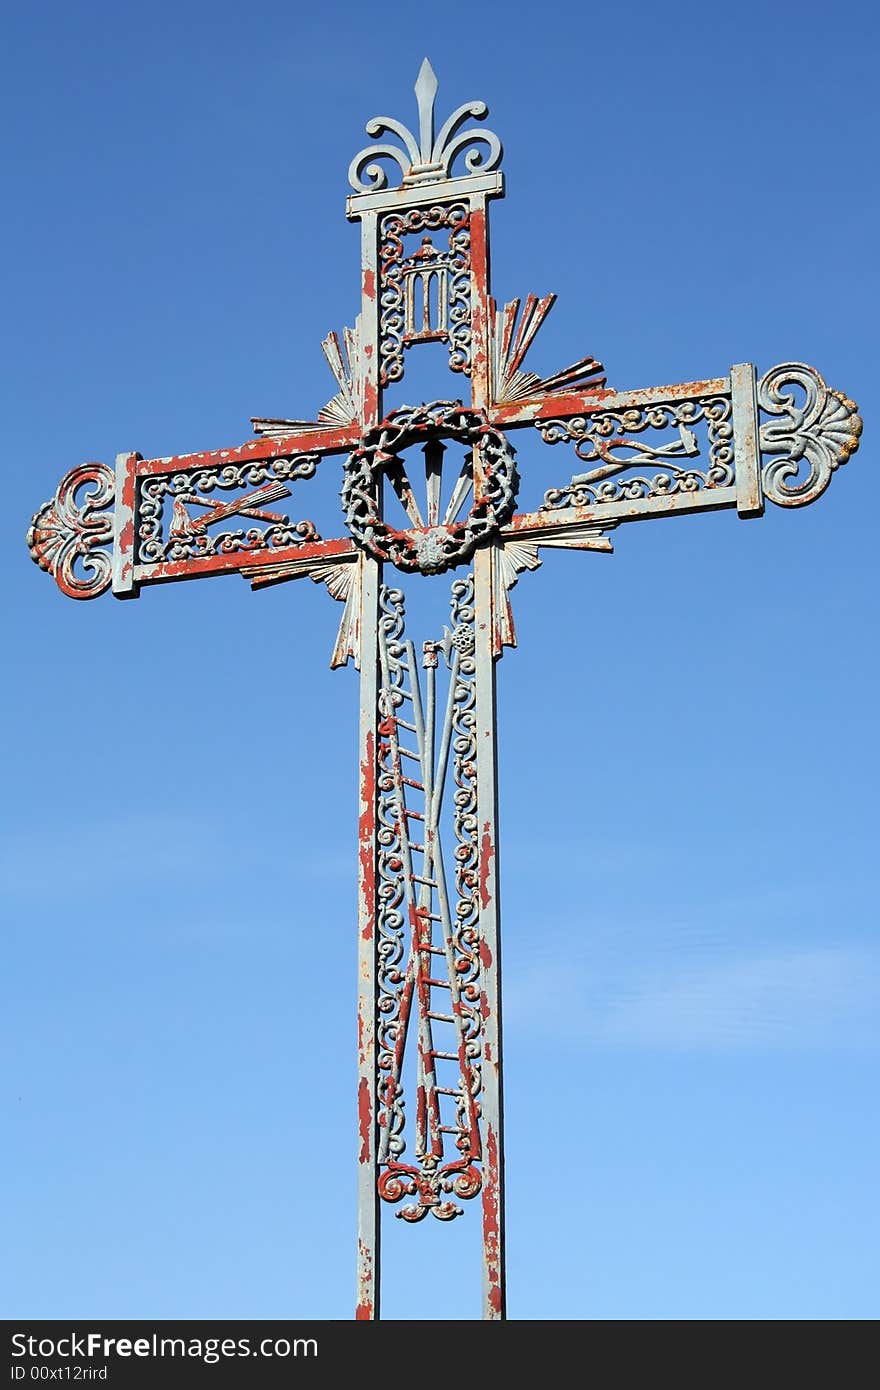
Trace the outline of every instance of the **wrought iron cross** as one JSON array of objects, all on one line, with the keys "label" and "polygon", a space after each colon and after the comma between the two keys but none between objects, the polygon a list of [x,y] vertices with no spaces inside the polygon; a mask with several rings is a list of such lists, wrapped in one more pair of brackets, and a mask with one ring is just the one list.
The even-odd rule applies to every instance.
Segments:
[{"label": "wrought iron cross", "polygon": [[[388,1204],[407,1222],[455,1219],[477,1195],[482,1199],[484,1318],[505,1317],[502,1091],[495,699],[495,661],[516,641],[509,593],[523,571],[538,569],[542,547],[610,552],[609,532],[626,522],[730,507],[746,518],[761,516],[766,500],[788,508],[813,502],[858,446],[862,425],[853,402],[800,362],[776,366],[759,379],[750,363],[708,380],[622,392],[608,388],[601,363],[589,356],[546,378],[525,369],[524,359],[556,296],[497,304],[489,295],[488,203],[503,195],[500,142],[492,132],[466,124],[488,115],[483,102],[464,103],[435,131],[436,78],[426,59],[417,80],[418,134],[384,115],[367,123],[368,136],[397,138],[365,148],[351,163],[347,216],[362,225],[362,299],[355,326],[321,345],[339,388],[315,421],[255,419],[256,439],[233,448],[154,460],[133,452],[74,468],[34,518],[27,537],[32,557],[70,598],[135,597],[146,584],[236,572],[258,589],[307,575],[344,605],[331,666],[353,662],[360,672],[359,995],[359,1185],[357,1318],[379,1317],[379,1213]],[[442,351],[456,382],[444,399],[385,411],[382,396],[405,375],[408,352],[427,343]],[[324,539],[310,520],[275,510],[335,457],[340,460],[344,535]],[[406,634],[404,577],[447,575],[450,613],[418,647]],[[529,498],[536,485],[520,474],[510,435],[518,429],[524,445],[564,445],[556,485]],[[400,186],[389,188],[386,162],[400,166]]]}]

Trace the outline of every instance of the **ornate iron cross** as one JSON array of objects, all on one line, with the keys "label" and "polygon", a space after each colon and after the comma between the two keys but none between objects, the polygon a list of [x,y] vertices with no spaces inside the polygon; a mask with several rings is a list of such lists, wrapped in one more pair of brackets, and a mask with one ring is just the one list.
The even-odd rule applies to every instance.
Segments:
[{"label": "ornate iron cross", "polygon": [[[379,1317],[379,1217],[384,1203],[407,1222],[458,1217],[469,1199],[482,1197],[484,1318],[505,1316],[502,1094],[495,697],[495,663],[516,639],[509,593],[523,571],[537,569],[542,547],[610,552],[608,533],[625,522],[731,507],[743,518],[761,516],[766,501],[793,508],[814,501],[857,447],[862,426],[855,404],[803,363],[777,365],[759,379],[750,363],[703,381],[629,391],[610,390],[601,364],[590,355],[545,378],[523,363],[555,296],[497,304],[489,294],[488,203],[503,195],[500,142],[490,131],[466,126],[488,114],[482,101],[463,104],[435,131],[436,78],[426,59],[417,80],[418,133],[383,115],[367,123],[369,137],[391,136],[401,143],[372,144],[351,162],[347,216],[362,225],[362,298],[355,326],[321,345],[339,388],[315,421],[254,419],[256,439],[230,449],[152,460],[133,452],[74,468],[34,518],[27,537],[32,557],[71,598],[134,597],[150,583],[237,572],[258,588],[308,575],[344,605],[331,666],[354,662],[360,673],[358,1318]],[[324,539],[310,520],[275,510],[335,457],[340,461],[344,535]],[[442,354],[455,380],[444,399],[385,411],[383,397],[405,375],[408,352],[428,344]],[[405,576],[447,576],[449,614],[418,647],[406,633]],[[558,445],[559,476],[543,494],[520,473],[510,435],[521,429],[523,443]],[[400,166],[400,186],[389,188],[386,162]]]}]

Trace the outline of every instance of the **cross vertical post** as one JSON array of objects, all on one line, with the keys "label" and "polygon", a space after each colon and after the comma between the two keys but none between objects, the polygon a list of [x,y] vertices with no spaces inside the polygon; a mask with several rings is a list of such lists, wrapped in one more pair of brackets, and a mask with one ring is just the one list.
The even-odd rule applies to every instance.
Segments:
[{"label": "cross vertical post", "polygon": [[[377,715],[379,685],[378,651],[375,639],[361,642],[359,749],[358,967],[358,1282],[356,1313],[358,1320],[379,1318],[381,1235],[379,1200],[376,1185],[376,1040],[375,1017],[376,983],[376,864],[377,858],[376,777]],[[378,602],[381,577],[379,562],[364,557],[358,622],[361,633],[374,634],[378,628]]]},{"label": "cross vertical post", "polygon": [[482,1106],[483,1132],[482,1249],[482,1318],[496,1320],[506,1318],[505,1223],[500,919],[496,699],[496,657],[493,644],[493,553],[483,549],[475,555],[477,802],[479,810],[479,852],[481,1017],[483,1031]]},{"label": "cross vertical post", "polygon": [[[610,533],[629,523],[733,508],[743,520],[762,516],[767,502],[793,509],[815,501],[858,448],[862,425],[855,403],[803,362],[783,363],[760,376],[749,362],[699,381],[618,391],[608,386],[603,365],[590,354],[546,376],[523,365],[556,296],[550,294],[496,303],[489,291],[488,203],[504,194],[500,141],[479,123],[489,114],[481,101],[463,103],[435,130],[436,77],[426,59],[417,80],[418,133],[384,115],[367,122],[367,134],[400,142],[371,144],[351,161],[347,217],[361,225],[361,307],[353,327],[321,344],[338,389],[314,419],[255,418],[255,438],[231,448],[151,460],[134,451],[73,468],[34,516],[26,539],[33,559],[70,598],[138,598],[147,586],[234,573],[257,590],[307,576],[343,606],[330,666],[355,665],[360,674],[357,960],[358,1237],[356,1318],[367,1321],[380,1315],[382,1211],[409,1223],[457,1220],[478,1195],[482,1203],[483,1319],[506,1318],[496,666],[505,649],[517,645],[511,592],[523,574],[539,569],[546,548],[611,554]],[[442,356],[453,383],[437,400],[387,408],[386,396],[404,379],[408,354],[427,345]],[[327,538],[301,510],[310,478],[340,465],[343,534]],[[410,634],[406,586],[417,578],[442,589],[443,611],[418,643]],[[550,445],[555,472],[519,463],[538,445]],[[400,170],[399,186],[388,187],[388,162]]]}]

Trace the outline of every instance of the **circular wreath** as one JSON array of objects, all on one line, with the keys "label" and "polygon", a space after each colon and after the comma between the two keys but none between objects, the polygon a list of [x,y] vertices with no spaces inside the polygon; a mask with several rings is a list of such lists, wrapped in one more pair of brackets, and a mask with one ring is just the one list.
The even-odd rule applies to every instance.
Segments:
[{"label": "circular wreath", "polygon": [[[513,512],[519,480],[512,447],[502,433],[491,426],[484,412],[464,407],[460,401],[441,401],[415,407],[404,407],[388,415],[379,425],[368,431],[346,462],[341,495],[347,529],[357,544],[378,559],[388,561],[406,572],[439,573],[469,559],[478,544],[508,521]],[[394,529],[380,517],[380,474],[389,468],[404,468],[400,455],[411,446],[447,439],[472,447],[479,465],[474,474],[482,479],[478,493],[475,479],[471,510],[463,520],[430,526]]]}]

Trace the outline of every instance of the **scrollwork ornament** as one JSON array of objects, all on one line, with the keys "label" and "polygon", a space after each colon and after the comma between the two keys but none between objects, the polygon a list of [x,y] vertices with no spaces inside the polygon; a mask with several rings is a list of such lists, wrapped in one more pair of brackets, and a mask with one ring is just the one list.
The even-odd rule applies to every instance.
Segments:
[{"label": "scrollwork ornament", "polygon": [[759,438],[760,454],[774,456],[763,468],[762,483],[765,497],[780,506],[794,507],[808,504],[818,498],[828,486],[833,472],[857,451],[863,426],[855,403],[841,392],[828,388],[817,370],[803,363],[787,363],[775,367],[762,378],[758,386],[759,410],[775,418],[761,424]]},{"label": "scrollwork ornament", "polygon": [[434,116],[437,80],[427,58],[422,66],[415,89],[419,112],[419,138],[400,121],[383,115],[372,118],[366,125],[366,132],[374,141],[385,134],[394,136],[401,141],[403,148],[387,143],[376,143],[362,149],[352,161],[349,170],[350,184],[357,193],[377,191],[388,187],[388,174],[379,161],[392,160],[401,170],[403,187],[444,180],[452,176],[452,169],[459,155],[464,154],[464,165],[469,175],[498,168],[502,157],[502,145],[496,134],[487,129],[461,130],[470,118],[481,122],[488,116],[488,108],[483,101],[466,102],[453,111],[434,138]]},{"label": "scrollwork ornament", "polygon": [[306,519],[292,523],[287,519],[265,528],[252,527],[212,534],[205,532],[192,536],[165,535],[164,514],[167,500],[209,497],[217,490],[236,490],[272,482],[292,483],[313,477],[321,456],[314,453],[305,453],[263,461],[207,466],[199,469],[149,477],[141,483],[138,500],[137,561],[141,564],[158,564],[219,554],[284,548],[320,539],[314,524]]},{"label": "scrollwork ornament", "polygon": [[64,594],[73,599],[89,599],[99,596],[110,587],[112,577],[113,507],[115,496],[115,479],[113,470],[103,463],[87,463],[71,470],[60,483],[53,500],[44,504],[33,517],[27,536],[27,543],[32,559],[45,571],[51,574]]},{"label": "scrollwork ornament", "polygon": [[[545,443],[572,442],[578,459],[595,467],[572,478],[565,487],[546,491],[542,509],[576,506],[591,506],[732,486],[735,475],[730,397],[714,396],[613,411],[535,421]],[[708,443],[708,467],[697,469],[689,460],[701,457],[701,446],[694,427],[704,422]],[[630,437],[648,431],[677,431],[678,437],[659,444],[646,443]],[[631,468],[659,462],[665,465],[664,472],[632,475]]]},{"label": "scrollwork ornament", "polygon": [[405,251],[404,237],[426,231],[447,230],[449,234],[448,333],[450,370],[470,375],[471,355],[471,296],[470,215],[466,203],[457,202],[447,205],[437,204],[389,214],[382,219],[380,241],[380,378],[384,388],[404,376],[405,318],[403,276]]},{"label": "scrollwork ornament", "polygon": [[383,585],[380,597],[380,630],[388,666],[388,682],[380,690],[377,771],[378,852],[377,861],[378,936],[377,947],[377,1070],[383,1103],[380,1155],[396,1160],[405,1148],[404,1132],[405,1117],[403,1089],[398,1078],[406,1034],[400,1016],[405,974],[405,932],[403,864],[400,830],[401,812],[395,785],[392,750],[389,736],[395,710],[402,701],[405,612],[403,592]]},{"label": "scrollwork ornament", "polygon": [[449,1198],[453,1194],[463,1200],[468,1200],[479,1194],[482,1188],[482,1173],[466,1159],[440,1167],[432,1156],[425,1155],[420,1167],[407,1164],[391,1163],[378,1175],[377,1188],[380,1198],[390,1204],[396,1204],[408,1196],[417,1198],[416,1202],[408,1203],[394,1214],[411,1225],[423,1220],[429,1212],[440,1221],[449,1221],[462,1214],[462,1208]]}]

